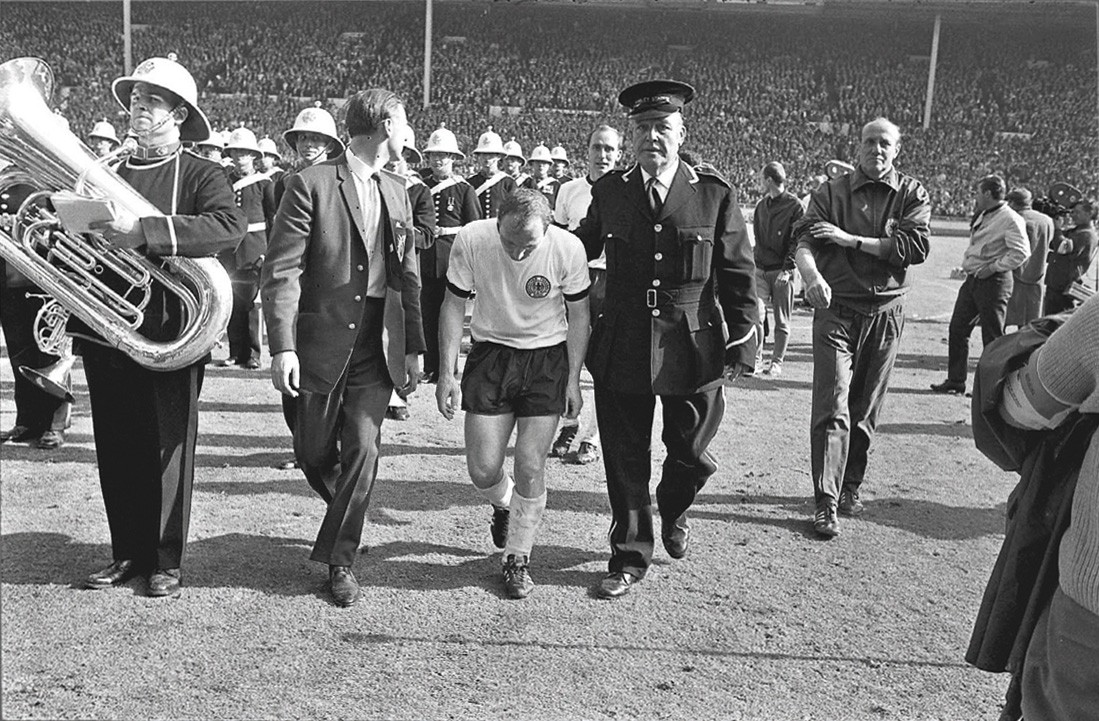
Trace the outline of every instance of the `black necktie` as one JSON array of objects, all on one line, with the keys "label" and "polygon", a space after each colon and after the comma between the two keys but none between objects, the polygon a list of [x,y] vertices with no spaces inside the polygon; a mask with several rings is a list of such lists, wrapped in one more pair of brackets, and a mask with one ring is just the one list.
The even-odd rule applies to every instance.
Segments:
[{"label": "black necktie", "polygon": [[650,203],[654,213],[654,215],[659,215],[662,207],[662,200],[657,188],[657,181],[654,177],[648,181],[649,187]]}]

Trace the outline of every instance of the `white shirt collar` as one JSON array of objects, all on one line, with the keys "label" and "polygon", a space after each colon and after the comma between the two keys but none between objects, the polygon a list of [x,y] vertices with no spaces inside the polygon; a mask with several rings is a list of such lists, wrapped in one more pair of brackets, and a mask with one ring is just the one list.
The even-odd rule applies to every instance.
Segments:
[{"label": "white shirt collar", "polygon": [[345,152],[348,166],[352,173],[356,175],[361,180],[366,180],[379,174],[371,168],[354,154],[349,147]]},{"label": "white shirt collar", "polygon": [[[678,156],[671,165],[655,177],[665,192],[669,190],[672,183],[678,170],[680,161]],[[644,168],[639,165],[642,175],[643,184],[647,187],[649,179],[653,177]]]}]

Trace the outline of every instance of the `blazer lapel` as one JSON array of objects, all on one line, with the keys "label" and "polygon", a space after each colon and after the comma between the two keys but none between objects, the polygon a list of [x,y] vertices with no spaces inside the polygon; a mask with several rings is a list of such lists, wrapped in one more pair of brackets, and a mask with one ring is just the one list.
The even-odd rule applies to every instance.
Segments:
[{"label": "blazer lapel", "polygon": [[680,161],[678,169],[657,218],[658,221],[664,220],[689,200],[696,192],[693,184],[697,181],[697,176],[684,161]]},{"label": "blazer lapel", "polygon": [[344,200],[353,224],[358,231],[360,243],[365,243],[365,233],[363,225],[363,214],[359,199],[354,177],[344,159],[337,167],[337,177]]}]

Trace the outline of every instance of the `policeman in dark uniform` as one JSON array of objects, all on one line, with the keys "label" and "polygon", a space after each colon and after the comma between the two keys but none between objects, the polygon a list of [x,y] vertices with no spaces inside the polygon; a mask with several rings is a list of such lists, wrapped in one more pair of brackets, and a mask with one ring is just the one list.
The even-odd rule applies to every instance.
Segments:
[{"label": "policeman in dark uniform", "polygon": [[[138,575],[147,575],[149,596],[171,596],[180,593],[182,557],[187,536],[197,434],[198,404],[206,358],[175,371],[149,371],[115,348],[87,341],[81,347],[92,414],[99,472],[112,540],[113,563],[86,578],[87,588],[105,588]],[[210,257],[239,244],[248,224],[220,165],[183,151],[180,141],[202,141],[211,134],[209,122],[197,106],[197,87],[190,73],[171,58],[152,58],[139,64],[132,75],[114,80],[113,95],[130,113],[130,127],[137,139],[137,149],[116,172],[165,215],[138,218],[127,212],[98,228],[113,245],[137,249],[151,258],[179,256]],[[178,300],[156,285],[140,331],[157,341],[176,336],[182,311]]]},{"label": "policeman in dark uniform", "polygon": [[515,180],[499,168],[499,164],[507,154],[500,136],[492,131],[491,127],[479,137],[477,146],[473,153],[480,166],[479,172],[467,178],[467,182],[473,187],[477,195],[481,218],[490,218],[497,217],[499,206],[504,197],[514,192],[517,186]]},{"label": "policeman in dark uniform", "polygon": [[246,128],[239,128],[231,132],[225,151],[234,163],[229,177],[237,204],[246,214],[248,221],[247,232],[235,250],[222,256],[233,282],[234,304],[227,331],[229,344],[229,357],[218,364],[222,367],[237,365],[251,370],[260,369],[261,342],[260,333],[261,324],[260,311],[255,302],[259,287],[259,273],[267,250],[268,234],[275,214],[274,185],[267,175],[259,170],[258,164],[263,154],[252,131]]},{"label": "policeman in dark uniform", "polygon": [[686,134],[681,109],[694,95],[693,87],[675,81],[652,81],[630,86],[618,98],[628,109],[636,164],[624,173],[610,172],[594,184],[588,215],[577,230],[592,260],[606,251],[606,296],[601,316],[595,321],[586,360],[594,382],[597,419],[604,446],[604,459],[613,518],[610,533],[612,549],[608,573],[596,591],[603,598],[622,596],[644,576],[651,562],[654,544],[650,491],[650,439],[656,396],[661,398],[667,456],[656,495],[664,547],[673,559],[685,556],[688,546],[687,508],[718,466],[706,449],[716,433],[724,411],[723,381],[754,366],[756,307],[753,255],[735,192],[722,177],[679,161],[678,150]]},{"label": "policeman in dark uniform", "polygon": [[441,125],[430,137],[424,150],[429,166],[423,173],[423,178],[432,195],[436,221],[436,235],[434,244],[420,253],[422,321],[427,345],[423,362],[424,382],[433,382],[437,380],[439,368],[438,327],[440,310],[446,293],[446,275],[449,265],[449,257],[454,238],[463,225],[481,218],[476,193],[471,185],[455,173],[453,167],[455,161],[464,159],[465,155],[458,149],[457,140],[453,133]]}]

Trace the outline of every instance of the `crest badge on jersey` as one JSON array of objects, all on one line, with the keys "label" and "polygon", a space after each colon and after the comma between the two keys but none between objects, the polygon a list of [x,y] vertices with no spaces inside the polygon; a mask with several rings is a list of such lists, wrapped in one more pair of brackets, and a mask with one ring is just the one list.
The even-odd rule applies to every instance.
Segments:
[{"label": "crest badge on jersey", "polygon": [[536,275],[529,278],[524,289],[530,298],[544,298],[548,296],[551,286],[549,279],[541,275]]}]

